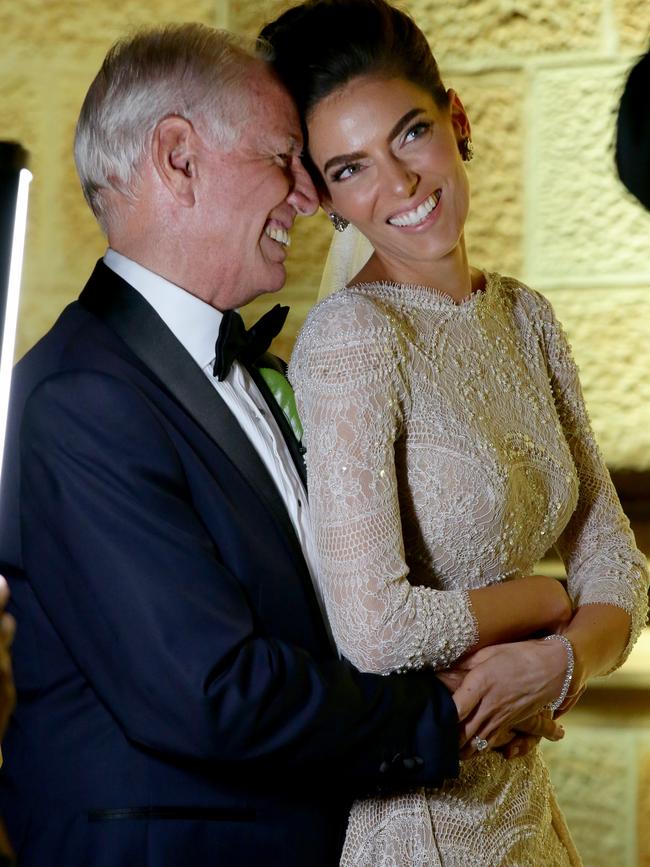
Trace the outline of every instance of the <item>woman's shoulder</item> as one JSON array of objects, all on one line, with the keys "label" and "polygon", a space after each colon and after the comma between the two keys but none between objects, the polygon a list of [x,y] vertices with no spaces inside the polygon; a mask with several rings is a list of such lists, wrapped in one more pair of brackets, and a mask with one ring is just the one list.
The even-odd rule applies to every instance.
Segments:
[{"label": "woman's shoulder", "polygon": [[488,284],[494,287],[496,297],[503,303],[521,311],[527,318],[540,319],[545,321],[554,320],[553,308],[549,300],[540,292],[532,288],[517,278],[500,274],[496,272],[490,272],[486,274]]},{"label": "woman's shoulder", "polygon": [[360,374],[367,366],[384,368],[390,359],[394,359],[397,339],[394,323],[386,306],[366,292],[349,286],[332,294],[317,304],[308,314],[296,340],[290,363],[290,378],[298,376],[300,369],[304,375],[310,369],[320,369],[324,366],[329,370],[338,369],[340,365],[349,366],[352,361]]},{"label": "woman's shoulder", "polygon": [[379,299],[373,298],[371,294],[354,287],[347,287],[334,293],[321,301],[312,308],[306,318],[297,340],[297,345],[306,341],[312,346],[323,343],[329,346],[345,344],[352,339],[363,341],[373,341],[382,333],[393,331],[393,324],[390,311]]}]

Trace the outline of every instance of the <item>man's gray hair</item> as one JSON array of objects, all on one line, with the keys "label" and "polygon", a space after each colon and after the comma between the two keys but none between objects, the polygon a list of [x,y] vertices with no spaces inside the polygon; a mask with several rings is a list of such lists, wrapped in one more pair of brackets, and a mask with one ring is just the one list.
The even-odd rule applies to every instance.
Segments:
[{"label": "man's gray hair", "polygon": [[106,231],[108,214],[104,191],[111,188],[133,198],[137,195],[138,167],[148,148],[156,125],[165,117],[179,115],[201,127],[215,145],[232,148],[238,140],[244,123],[250,120],[251,101],[246,89],[246,77],[253,63],[262,58],[261,49],[233,34],[196,23],[187,23],[143,31],[118,42],[110,49],[84,100],[75,132],[74,157],[85,198],[101,225]]}]

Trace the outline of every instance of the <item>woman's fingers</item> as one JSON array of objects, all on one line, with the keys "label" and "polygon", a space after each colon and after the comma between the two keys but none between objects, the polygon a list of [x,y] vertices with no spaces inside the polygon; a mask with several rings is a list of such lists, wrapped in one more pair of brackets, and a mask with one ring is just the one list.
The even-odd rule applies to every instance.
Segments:
[{"label": "woman's fingers", "polygon": [[553,719],[550,711],[545,710],[519,721],[516,727],[503,726],[491,732],[486,729],[477,729],[477,733],[464,743],[460,755],[461,759],[466,759],[488,747],[499,751],[506,758],[513,758],[525,755],[533,749],[539,742],[543,738],[553,741],[557,741],[563,738],[565,733],[563,727]]},{"label": "woman's fingers", "polygon": [[9,598],[9,591],[7,583],[4,577],[0,576],[0,739],[3,734],[10,715],[15,705],[16,694],[12,674],[10,647],[14,637],[16,625],[14,618],[3,610]]}]

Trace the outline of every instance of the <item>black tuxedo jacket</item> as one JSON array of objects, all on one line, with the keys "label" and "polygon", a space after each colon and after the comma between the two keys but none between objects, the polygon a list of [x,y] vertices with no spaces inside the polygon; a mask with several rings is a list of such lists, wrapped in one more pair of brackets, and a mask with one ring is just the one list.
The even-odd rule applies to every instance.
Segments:
[{"label": "black tuxedo jacket", "polygon": [[350,803],[355,796],[438,783],[458,772],[457,719],[449,694],[433,676],[424,672],[384,677],[361,674],[337,657],[329,643],[297,537],[271,478],[235,420],[193,360],[140,295],[100,262],[81,296],[16,368],[0,527],[0,567],[10,578],[13,611],[19,622],[14,654],[19,704],[4,746],[5,767],[0,774],[0,804],[22,867],[192,867],[196,865],[308,867],[336,867]]}]

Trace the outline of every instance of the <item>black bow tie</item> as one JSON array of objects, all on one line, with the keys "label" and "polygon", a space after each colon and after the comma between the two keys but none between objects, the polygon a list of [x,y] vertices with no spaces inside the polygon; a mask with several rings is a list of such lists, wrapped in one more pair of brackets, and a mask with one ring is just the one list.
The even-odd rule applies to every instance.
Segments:
[{"label": "black bow tie", "polygon": [[273,339],[280,333],[288,314],[290,307],[277,304],[261,317],[250,329],[246,330],[242,318],[238,312],[231,310],[224,312],[215,346],[215,358],[213,373],[222,382],[230,371],[233,361],[238,360],[245,365],[250,365],[257,361],[269,348]]}]

